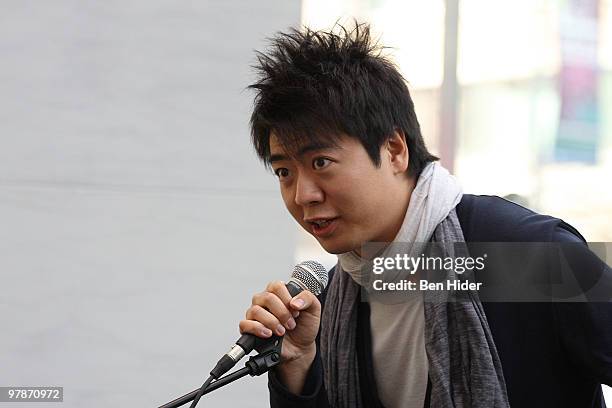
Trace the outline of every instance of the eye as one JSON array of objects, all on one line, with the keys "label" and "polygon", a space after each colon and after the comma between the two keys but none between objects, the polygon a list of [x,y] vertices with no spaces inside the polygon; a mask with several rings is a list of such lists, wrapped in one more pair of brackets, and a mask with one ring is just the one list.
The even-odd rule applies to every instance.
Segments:
[{"label": "eye", "polygon": [[325,167],[331,163],[331,160],[322,157],[318,157],[313,160],[313,168],[316,169],[320,169]]},{"label": "eye", "polygon": [[280,179],[282,179],[289,176],[289,170],[286,168],[279,168],[274,171],[274,172],[276,176]]}]

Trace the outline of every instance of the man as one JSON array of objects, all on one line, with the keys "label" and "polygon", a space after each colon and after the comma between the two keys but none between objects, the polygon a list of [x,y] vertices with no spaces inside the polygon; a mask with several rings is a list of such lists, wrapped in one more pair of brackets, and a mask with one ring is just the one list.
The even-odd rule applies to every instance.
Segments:
[{"label": "man", "polygon": [[[426,294],[409,296],[401,303],[362,302],[358,299],[367,281],[362,271],[369,258],[361,251],[368,242],[407,243],[409,253],[418,253],[417,242],[584,242],[582,236],[564,221],[535,213],[497,197],[464,195],[458,183],[425,147],[410,95],[402,76],[371,41],[367,25],[356,25],[351,32],[343,28],[338,32],[293,31],[276,37],[268,54],[259,54],[260,81],[251,86],[257,93],[251,122],[253,143],[258,154],[279,179],[281,195],[292,217],[329,252],[338,255],[339,263],[330,273],[330,283],[320,300],[307,291],[292,299],[282,282],[272,282],[253,299],[239,330],[261,336],[284,335],[281,364],[269,374],[270,404],[274,407],[604,407],[600,383],[612,384],[612,308],[609,303],[481,303],[473,293],[467,302],[428,302]],[[581,256],[592,257],[586,248]]]}]

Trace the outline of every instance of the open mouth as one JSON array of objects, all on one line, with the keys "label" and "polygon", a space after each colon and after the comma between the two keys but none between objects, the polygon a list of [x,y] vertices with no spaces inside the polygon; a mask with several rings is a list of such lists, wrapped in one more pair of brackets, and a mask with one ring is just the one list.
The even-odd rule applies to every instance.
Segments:
[{"label": "open mouth", "polygon": [[311,228],[312,232],[315,236],[322,237],[332,234],[336,227],[338,222],[338,217],[333,218],[325,219],[320,219],[309,221]]}]

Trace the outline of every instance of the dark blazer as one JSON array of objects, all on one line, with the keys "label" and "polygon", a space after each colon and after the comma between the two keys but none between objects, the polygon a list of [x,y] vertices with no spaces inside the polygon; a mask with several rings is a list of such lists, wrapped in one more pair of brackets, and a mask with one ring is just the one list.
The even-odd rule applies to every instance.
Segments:
[{"label": "dark blazer", "polygon": [[[534,407],[541,408],[605,408],[601,384],[612,385],[612,302],[568,303],[516,303],[482,302],[502,365],[511,407],[526,408]],[[466,242],[585,242],[584,238],[573,227],[559,219],[539,214],[498,197],[469,195],[465,194],[456,209]],[[270,404],[272,408],[318,408],[329,407],[323,381],[322,365],[318,353],[308,374],[302,395],[291,394],[279,381],[273,370],[269,374]],[[360,302],[358,324],[358,352],[362,398],[366,407],[381,407],[373,374],[368,304]],[[597,259],[584,244],[584,263]],[[428,385],[425,407],[429,406],[430,385]],[[320,297],[323,308],[326,293]],[[608,267],[605,273],[611,273]]]}]

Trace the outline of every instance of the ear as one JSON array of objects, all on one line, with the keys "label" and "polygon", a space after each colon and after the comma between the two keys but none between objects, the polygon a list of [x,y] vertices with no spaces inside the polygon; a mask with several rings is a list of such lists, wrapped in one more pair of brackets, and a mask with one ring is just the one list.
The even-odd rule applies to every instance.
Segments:
[{"label": "ear", "polygon": [[396,128],[392,136],[387,141],[385,145],[385,152],[389,159],[389,162],[393,170],[394,174],[405,174],[408,168],[409,158],[409,153],[405,136],[402,130]]}]

